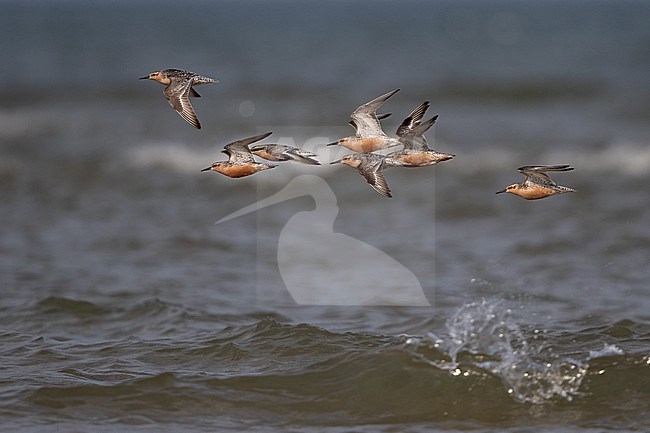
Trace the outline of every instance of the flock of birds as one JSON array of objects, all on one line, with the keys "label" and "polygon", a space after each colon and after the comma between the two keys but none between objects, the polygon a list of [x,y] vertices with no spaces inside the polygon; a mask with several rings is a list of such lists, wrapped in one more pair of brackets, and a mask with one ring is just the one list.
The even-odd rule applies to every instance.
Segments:
[{"label": "flock of birds", "polygon": [[[424,167],[452,159],[455,155],[435,151],[429,147],[424,135],[438,119],[436,115],[422,122],[430,101],[425,101],[413,110],[399,126],[394,137],[390,137],[383,131],[380,121],[388,117],[391,113],[377,115],[378,108],[400,89],[396,89],[365,103],[352,112],[349,123],[357,133],[328,144],[342,146],[354,152],[329,164],[344,164],[356,169],[379,195],[393,197],[383,174],[384,169],[390,167]],[[275,164],[261,163],[255,160],[255,156],[270,161],[294,161],[314,165],[320,165],[316,154],[296,147],[276,144],[263,144],[251,145],[268,137],[272,131],[226,144],[222,152],[229,156],[227,161],[218,161],[200,171],[214,171],[231,178],[245,177],[264,170],[275,168]],[[201,125],[190,102],[190,97],[201,97],[193,87],[200,85],[220,82],[215,79],[179,69],[165,69],[153,72],[142,78],[156,81],[166,86],[163,93],[172,107],[191,125],[200,130]],[[526,177],[524,181],[512,184],[496,193],[511,193],[527,200],[536,200],[559,194],[577,191],[573,188],[557,185],[546,173],[550,171],[569,171],[574,169],[568,165],[521,166],[518,170]],[[379,154],[374,152],[388,150],[399,145],[400,149],[386,154]]]}]

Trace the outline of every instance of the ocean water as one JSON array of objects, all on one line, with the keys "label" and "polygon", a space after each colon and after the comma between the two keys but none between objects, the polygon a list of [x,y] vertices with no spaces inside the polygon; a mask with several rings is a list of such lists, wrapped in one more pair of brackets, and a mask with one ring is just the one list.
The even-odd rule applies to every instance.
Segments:
[{"label": "ocean water", "polygon": [[[24,1],[0,0],[0,51],[3,61],[0,85],[0,355],[0,420],[3,431],[187,431],[332,432],[461,431],[562,432],[647,431],[650,427],[650,66],[650,3],[638,1],[435,1],[188,1]],[[389,134],[423,99],[432,101],[428,114],[441,116],[427,136],[432,147],[457,156],[434,167],[385,171],[394,199],[379,197],[352,168],[328,165],[344,153],[325,144],[351,133],[347,117],[358,105],[397,87],[402,89],[381,108],[394,114],[382,123]],[[322,167],[287,163],[242,180],[199,170],[224,157],[219,151],[227,142],[273,130],[268,142],[291,144],[317,151]],[[167,105],[159,84],[137,78],[165,67],[184,68],[222,80],[198,89],[203,97],[192,102],[204,129],[194,130]],[[576,170],[552,177],[579,192],[531,202],[495,192],[522,178],[515,168],[533,164],[571,164]]]}]

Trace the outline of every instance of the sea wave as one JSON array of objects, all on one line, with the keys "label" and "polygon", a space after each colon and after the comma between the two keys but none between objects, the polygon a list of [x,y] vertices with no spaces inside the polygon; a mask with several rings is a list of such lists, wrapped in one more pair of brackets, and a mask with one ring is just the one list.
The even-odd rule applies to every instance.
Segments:
[{"label": "sea wave", "polygon": [[509,395],[519,402],[538,404],[557,398],[571,400],[580,393],[580,387],[589,367],[587,362],[557,355],[548,356],[536,339],[538,330],[530,342],[525,337],[522,330],[511,315],[511,310],[505,307],[499,302],[484,300],[480,302],[465,304],[447,323],[446,337],[439,337],[431,332],[426,340],[408,340],[416,345],[431,344],[446,355],[442,360],[436,359],[428,361],[433,366],[450,371],[453,376],[468,376],[475,371],[486,371],[498,377],[503,383]]},{"label": "sea wave", "polygon": [[[126,414],[162,422],[196,416],[288,423],[320,425],[346,425],[382,423],[471,422],[494,425],[504,422],[527,425],[546,422],[549,416],[561,423],[577,416],[585,421],[624,414],[633,418],[650,407],[642,397],[650,387],[650,358],[646,351],[650,333],[649,325],[628,321],[571,331],[536,330],[521,326],[503,301],[487,300],[465,304],[447,321],[446,330],[415,336],[330,331],[307,323],[289,323],[283,316],[251,317],[203,317],[213,328],[150,338],[145,334],[135,337],[82,342],[69,339],[40,338],[21,333],[4,332],[4,355],[11,356],[10,369],[20,364],[25,384],[18,393],[4,394],[12,401],[11,411],[63,412],[74,417],[93,415],[108,422]],[[28,308],[57,322],[67,314],[99,330],[102,322],[121,321],[125,327],[145,315],[159,326],[167,319],[169,326],[181,326],[181,317],[196,319],[197,312],[158,300],[116,310],[83,301],[61,298],[48,298]],[[87,322],[95,314],[96,322]]]}]

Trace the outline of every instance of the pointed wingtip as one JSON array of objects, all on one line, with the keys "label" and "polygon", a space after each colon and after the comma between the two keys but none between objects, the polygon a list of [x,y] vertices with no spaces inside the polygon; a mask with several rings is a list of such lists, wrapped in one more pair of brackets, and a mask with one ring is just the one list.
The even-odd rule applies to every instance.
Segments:
[{"label": "pointed wingtip", "polygon": [[399,88],[397,88],[391,91],[386,94],[386,99],[390,98],[391,97],[402,89]]},{"label": "pointed wingtip", "polygon": [[375,191],[381,195],[382,196],[388,198],[393,198],[392,194],[390,190],[386,184],[385,189],[383,185],[382,186],[376,185],[371,185]]},{"label": "pointed wingtip", "polygon": [[200,130],[201,128],[201,123],[193,112],[183,111],[177,111],[180,116],[189,124],[193,127]]},{"label": "pointed wingtip", "polygon": [[263,140],[270,135],[273,134],[273,131],[269,131],[262,134],[252,136],[241,141],[250,141],[251,144],[256,143]]}]

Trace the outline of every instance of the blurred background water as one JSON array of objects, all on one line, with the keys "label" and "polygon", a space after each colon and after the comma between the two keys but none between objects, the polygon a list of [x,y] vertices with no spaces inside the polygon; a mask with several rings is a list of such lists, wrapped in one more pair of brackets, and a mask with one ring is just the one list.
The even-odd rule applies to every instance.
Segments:
[{"label": "blurred background water", "polygon": [[[650,205],[650,3],[639,1],[327,1],[5,1],[0,1],[0,195],[2,199],[0,250],[0,415],[4,431],[138,431],[421,431],[467,429],[478,431],[640,431],[649,428],[650,308]],[[431,307],[299,305],[289,296],[276,254],[283,230],[296,214],[311,216],[330,189],[336,199],[325,207],[335,217],[331,231],[371,245],[395,259],[416,277]],[[356,106],[394,88],[402,88],[381,110],[394,114],[383,123],[389,134],[421,100],[431,100],[430,112],[441,116],[427,137],[435,148],[458,156],[433,168],[386,171],[394,199],[379,197],[352,169],[327,164],[343,153],[324,144],[351,133],[347,117]],[[336,243],[289,230],[296,266],[289,270],[306,281],[304,293],[329,289],[333,298],[368,288],[371,277],[386,272],[352,260],[346,268],[336,264]],[[219,152],[228,141],[274,130],[269,139],[318,151],[323,167],[285,164],[246,179],[233,180],[199,170],[224,157]],[[203,97],[192,102],[204,129],[195,131],[169,107],[157,83],[136,80],[152,71],[171,66],[221,79],[219,84],[198,88]],[[533,202],[493,193],[522,178],[515,169],[522,165],[571,163],[577,170],[553,178],[580,192]],[[318,176],[327,186],[302,183],[305,194],[215,226],[216,220],[279,191],[301,175]],[[316,269],[300,267],[298,258],[319,250],[334,256]]]}]

